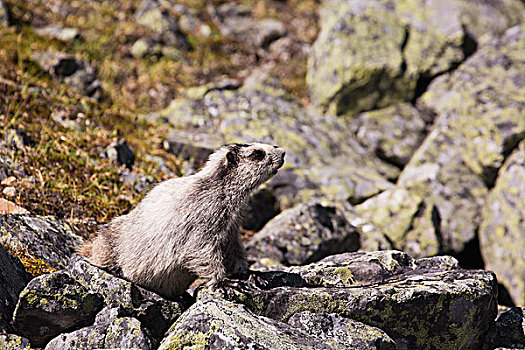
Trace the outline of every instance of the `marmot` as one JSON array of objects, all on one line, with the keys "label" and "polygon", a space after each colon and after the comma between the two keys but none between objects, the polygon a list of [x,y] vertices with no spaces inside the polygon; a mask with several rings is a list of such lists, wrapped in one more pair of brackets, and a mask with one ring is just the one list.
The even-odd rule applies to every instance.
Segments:
[{"label": "marmot", "polygon": [[201,171],[191,176],[171,179],[156,185],[129,214],[117,217],[99,231],[93,241],[86,243],[80,251],[92,264],[106,269],[126,279],[169,298],[182,294],[198,276],[209,279],[208,285],[215,289],[220,286],[227,274],[247,273],[248,269],[245,250],[240,239],[239,230],[243,213],[247,206],[250,194],[261,184],[276,174],[284,162],[285,151],[281,147],[258,143],[245,144],[232,144],[224,146],[211,155]]}]

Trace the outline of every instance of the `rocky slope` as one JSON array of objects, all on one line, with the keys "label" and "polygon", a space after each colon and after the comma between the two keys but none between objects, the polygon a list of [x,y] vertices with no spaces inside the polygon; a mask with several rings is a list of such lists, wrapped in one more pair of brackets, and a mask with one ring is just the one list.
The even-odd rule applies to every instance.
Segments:
[{"label": "rocky slope", "polygon": [[[172,349],[472,349],[525,348],[525,252],[525,22],[525,4],[519,0],[430,2],[419,0],[357,2],[353,0],[232,2],[123,1],[26,3],[13,0],[0,3],[0,122],[2,126],[0,146],[0,349],[82,349],[105,348]],[[252,197],[243,230],[252,272],[246,280],[234,280],[217,293],[198,286],[173,301],[88,264],[75,251],[96,226],[130,209],[156,181],[197,171],[212,151],[224,143],[255,141],[278,144],[287,150],[285,167]]]}]

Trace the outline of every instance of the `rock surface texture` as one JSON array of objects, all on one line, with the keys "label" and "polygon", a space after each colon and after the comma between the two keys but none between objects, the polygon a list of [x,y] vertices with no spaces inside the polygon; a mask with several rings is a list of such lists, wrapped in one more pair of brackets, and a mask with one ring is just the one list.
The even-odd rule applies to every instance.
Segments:
[{"label": "rock surface texture", "polygon": [[517,305],[525,305],[525,252],[523,248],[525,244],[525,189],[525,143],[523,140],[506,161],[501,169],[495,185],[488,197],[487,203],[482,212],[483,217],[479,234],[481,249],[484,259],[487,263],[487,268],[497,273],[499,282],[505,286]]},{"label": "rock surface texture", "polygon": [[501,39],[491,39],[455,71],[435,79],[418,102],[419,108],[431,111],[437,115],[433,128],[400,175],[396,186],[361,204],[357,209],[367,218],[390,237],[395,246],[417,256],[425,256],[443,253],[460,253],[466,244],[474,239],[481,222],[481,211],[487,200],[488,190],[507,153],[513,149],[525,133],[523,74],[525,34],[525,27],[516,26],[507,30]]},{"label": "rock surface texture", "polygon": [[471,2],[459,0],[434,1],[411,0],[394,2],[378,0],[365,2],[342,0],[328,0],[323,2],[320,15],[321,31],[309,58],[307,80],[311,97],[315,103],[337,114],[347,114],[352,117],[358,112],[387,106],[397,102],[409,101],[419,94],[426,81],[455,67],[466,59],[476,48],[477,42],[484,33],[498,34],[521,21],[523,12],[523,4],[518,1],[484,2]]}]

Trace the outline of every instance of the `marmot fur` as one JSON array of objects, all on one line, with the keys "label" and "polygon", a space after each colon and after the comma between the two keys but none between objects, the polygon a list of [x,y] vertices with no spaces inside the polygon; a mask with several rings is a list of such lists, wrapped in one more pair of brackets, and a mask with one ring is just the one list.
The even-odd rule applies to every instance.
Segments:
[{"label": "marmot fur", "polygon": [[285,152],[281,147],[258,143],[246,144],[233,144],[224,146],[211,155],[201,171],[191,176],[171,179],[156,185],[129,214],[117,217],[99,231],[94,240],[84,245],[80,252],[93,264],[109,270],[128,280],[167,297],[181,295],[198,276],[209,279],[208,283],[213,289],[221,285],[227,273],[234,274],[247,272],[248,266],[245,250],[240,239],[239,227],[251,193],[260,185],[274,175],[283,164]]}]

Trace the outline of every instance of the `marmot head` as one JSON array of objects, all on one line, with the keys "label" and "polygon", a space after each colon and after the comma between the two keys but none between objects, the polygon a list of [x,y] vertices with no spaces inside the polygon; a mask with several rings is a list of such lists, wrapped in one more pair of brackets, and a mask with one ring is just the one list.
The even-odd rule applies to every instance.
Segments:
[{"label": "marmot head", "polygon": [[201,175],[210,175],[220,181],[224,181],[225,185],[231,184],[239,190],[243,192],[250,192],[256,189],[260,185],[276,174],[278,170],[284,163],[285,150],[278,146],[260,143],[251,143],[249,144],[230,144],[222,147],[210,156],[205,166],[201,171]]}]

